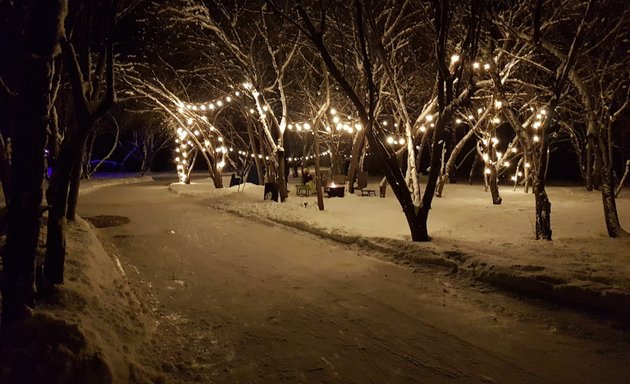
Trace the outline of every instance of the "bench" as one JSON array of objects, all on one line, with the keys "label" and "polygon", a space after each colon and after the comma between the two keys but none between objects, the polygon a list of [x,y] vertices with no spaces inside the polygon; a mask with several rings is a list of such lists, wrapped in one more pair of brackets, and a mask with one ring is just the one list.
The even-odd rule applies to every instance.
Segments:
[{"label": "bench", "polygon": [[310,194],[310,190],[309,186],[305,185],[296,185],[296,195],[299,196],[309,196]]}]

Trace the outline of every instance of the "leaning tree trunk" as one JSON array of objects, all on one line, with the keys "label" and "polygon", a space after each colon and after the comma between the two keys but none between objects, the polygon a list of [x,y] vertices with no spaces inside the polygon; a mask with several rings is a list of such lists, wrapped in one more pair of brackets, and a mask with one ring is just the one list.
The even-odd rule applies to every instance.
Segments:
[{"label": "leaning tree trunk", "polygon": [[464,136],[455,146],[451,152],[450,156],[444,167],[444,172],[439,178],[437,187],[436,192],[436,197],[442,197],[443,193],[443,189],[447,179],[450,183],[454,183],[456,181],[454,175],[456,171],[455,163],[457,158],[470,138],[473,137],[475,130],[471,128]]},{"label": "leaning tree trunk", "polygon": [[3,267],[4,283],[2,287],[2,327],[7,327],[20,321],[29,316],[30,312],[29,308],[34,304],[35,288],[35,260],[41,221],[41,205],[43,194],[42,184],[45,170],[44,149],[46,140],[50,109],[52,103],[50,90],[53,76],[53,60],[59,52],[59,41],[63,32],[63,24],[67,10],[67,2],[63,0],[41,2],[27,1],[19,11],[24,11],[21,22],[24,28],[23,34],[15,46],[19,48],[10,59],[15,59],[17,91],[15,101],[13,135],[11,202],[8,209],[8,226],[6,248],[3,257]]},{"label": "leaning tree trunk", "polygon": [[619,196],[623,187],[627,181],[630,174],[630,159],[626,161],[625,169],[624,173],[617,188],[615,193],[615,197]]}]

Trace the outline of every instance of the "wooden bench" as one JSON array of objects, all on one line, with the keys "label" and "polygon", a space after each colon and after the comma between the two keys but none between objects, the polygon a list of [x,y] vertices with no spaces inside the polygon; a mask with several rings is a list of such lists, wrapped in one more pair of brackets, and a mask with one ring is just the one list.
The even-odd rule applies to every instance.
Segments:
[{"label": "wooden bench", "polygon": [[310,190],[309,186],[305,185],[296,185],[296,195],[299,196],[309,196],[310,194]]}]

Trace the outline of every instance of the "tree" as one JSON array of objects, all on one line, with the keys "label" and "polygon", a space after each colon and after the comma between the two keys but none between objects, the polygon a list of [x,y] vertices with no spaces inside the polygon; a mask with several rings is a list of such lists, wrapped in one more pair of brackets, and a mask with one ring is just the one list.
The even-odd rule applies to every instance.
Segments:
[{"label": "tree", "polygon": [[60,54],[60,42],[64,34],[64,22],[67,12],[67,1],[57,0],[42,3],[34,1],[17,1],[3,6],[11,16],[11,39],[13,46],[8,58],[11,62],[11,70],[15,77],[15,84],[10,84],[16,96],[13,120],[12,179],[10,203],[8,209],[8,227],[6,247],[3,257],[4,283],[2,289],[2,324],[4,328],[18,322],[28,316],[35,299],[35,260],[41,221],[42,183],[45,170],[44,151],[47,130],[51,116],[51,91],[54,87],[55,58]]},{"label": "tree", "polygon": [[[391,12],[377,12],[375,2],[357,0],[347,9],[345,4],[333,9],[322,6],[316,9],[308,8],[301,3],[296,6],[300,27],[321,56],[332,76],[350,99],[357,110],[371,150],[380,165],[402,208],[410,228],[412,241],[428,241],[427,220],[440,167],[440,145],[445,129],[458,106],[469,98],[473,90],[463,85],[470,77],[466,66],[474,56],[475,38],[479,24],[480,8],[472,4],[468,26],[468,37],[461,45],[461,61],[452,59],[447,53],[447,43],[449,39],[450,21],[453,11],[447,2],[433,2],[431,9],[437,40],[434,60],[437,72],[436,91],[437,103],[427,102],[418,117],[412,120],[406,108],[402,93],[393,80],[393,70],[384,68],[391,64],[385,49],[393,41],[383,40],[384,31],[395,30],[398,17],[386,18],[379,24],[376,14],[387,15]],[[415,146],[408,145],[407,168],[410,178],[404,175],[395,153],[382,141],[382,127],[377,121],[380,97],[386,84],[389,95],[393,94],[405,131],[407,142],[411,144],[419,134],[420,125],[414,122],[427,120],[436,121],[432,142],[430,174],[425,191],[421,198],[415,163]],[[349,83],[338,63],[343,62],[339,57],[333,57],[327,39],[328,23],[331,19],[327,12],[344,12],[346,21],[351,14],[354,23],[353,36],[360,59],[358,68],[364,76],[363,86],[358,90]],[[276,10],[292,20],[288,13],[276,5]],[[393,40],[404,37],[403,33],[393,36]],[[391,18],[393,25],[387,24]],[[393,7],[388,3],[386,7]],[[359,96],[365,93],[366,97]]]}]

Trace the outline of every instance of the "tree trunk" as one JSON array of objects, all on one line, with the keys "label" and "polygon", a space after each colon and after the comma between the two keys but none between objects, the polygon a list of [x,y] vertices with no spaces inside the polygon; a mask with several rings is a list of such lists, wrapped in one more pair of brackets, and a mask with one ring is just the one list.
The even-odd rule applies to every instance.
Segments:
[{"label": "tree trunk", "polygon": [[83,171],[82,165],[86,156],[86,144],[84,143],[81,147],[81,149],[75,160],[70,176],[70,182],[68,196],[67,209],[66,216],[67,220],[72,221],[76,219],[76,211],[78,200],[81,178]]},{"label": "tree trunk", "polygon": [[501,205],[502,199],[499,193],[498,182],[497,171],[495,166],[490,166],[490,171],[488,183],[492,198],[493,205]]},{"label": "tree trunk", "polygon": [[551,205],[542,182],[535,177],[533,183],[532,187],[536,205],[536,239],[552,240],[551,219]]},{"label": "tree trunk", "polygon": [[[73,159],[77,157],[74,152],[80,145],[73,145],[72,132],[67,132],[66,137],[60,149],[58,158],[55,162],[47,191],[47,197],[49,209],[48,214],[48,228],[46,250],[46,258],[44,266],[44,275],[48,283],[55,284],[62,284],[64,279],[64,265],[66,249],[66,244],[64,231],[71,178],[71,174],[74,163]],[[72,128],[76,130],[77,126]]]},{"label": "tree trunk", "polygon": [[279,193],[281,202],[285,202],[288,196],[287,183],[285,179],[285,166],[286,168],[285,159],[285,154],[284,150],[279,147],[277,151],[278,171],[276,175],[278,186]]},{"label": "tree trunk", "polygon": [[470,170],[468,179],[469,185],[472,185],[473,183],[474,174],[479,162],[479,157],[475,155],[474,158],[473,163]]},{"label": "tree trunk", "polygon": [[10,150],[9,146],[5,144],[5,139],[0,135],[0,180],[2,184],[2,188],[6,207],[10,205],[9,204],[11,193],[11,169],[10,154]]},{"label": "tree trunk", "polygon": [[[544,170],[547,156],[548,138],[543,130],[539,158],[534,166],[535,168],[532,172],[532,190],[535,198],[536,214],[536,224],[535,228],[536,234],[536,239],[552,240],[551,219],[551,204],[546,193],[545,188]],[[543,129],[548,129],[547,124],[544,124]]]},{"label": "tree trunk", "polygon": [[320,211],[324,210],[324,205],[322,189],[320,173],[320,153],[318,133],[318,127],[316,126],[314,130],[314,139],[315,161],[315,182],[318,208]]},{"label": "tree trunk", "polygon": [[63,31],[63,24],[67,9],[67,3],[63,0],[42,2],[29,2],[18,10],[26,12],[21,15],[24,35],[15,45],[19,47],[12,59],[16,60],[17,97],[14,112],[12,164],[13,169],[10,204],[8,210],[8,226],[6,248],[3,257],[3,267],[4,283],[2,287],[2,327],[7,327],[28,317],[30,313],[29,307],[34,305],[35,285],[35,260],[41,221],[42,186],[45,169],[44,152],[48,125],[50,116],[52,71],[54,57],[59,53],[59,40]]},{"label": "tree trunk", "polygon": [[365,135],[365,129],[361,129],[363,130],[358,131],[354,139],[353,143],[351,159],[350,165],[348,171],[348,176],[347,180],[349,187],[348,193],[354,193],[354,183],[358,170],[359,161],[362,151],[364,143]]},{"label": "tree trunk", "polygon": [[[600,190],[602,195],[605,223],[609,237],[615,238],[622,236],[628,236],[627,232],[623,230],[620,224],[617,209],[613,183],[612,167],[609,156],[609,147],[610,143],[607,139],[609,132],[600,132],[599,139],[599,148],[596,148],[597,162],[600,166],[599,174],[601,175]],[[605,131],[606,127],[600,130]]]}]

